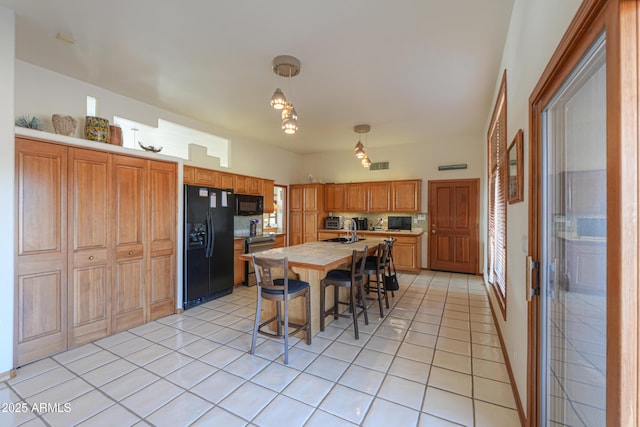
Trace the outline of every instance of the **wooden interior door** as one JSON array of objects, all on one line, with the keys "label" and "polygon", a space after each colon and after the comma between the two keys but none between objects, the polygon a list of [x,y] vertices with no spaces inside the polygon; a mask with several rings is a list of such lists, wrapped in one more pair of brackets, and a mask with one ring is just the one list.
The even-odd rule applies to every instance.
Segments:
[{"label": "wooden interior door", "polygon": [[429,269],[465,273],[478,274],[479,244],[478,216],[479,212],[479,179],[464,179],[458,180],[429,181],[429,248]]},{"label": "wooden interior door", "polygon": [[176,274],[175,269],[176,243],[176,204],[177,198],[176,185],[176,167],[175,163],[156,162],[152,161],[149,170],[149,206],[150,210],[147,221],[149,241],[149,260],[147,274],[150,285],[149,299],[150,313],[149,321],[175,313]]},{"label": "wooden interior door", "polygon": [[69,245],[70,249],[69,264],[68,306],[69,312],[69,347],[92,341],[109,335],[111,330],[110,275],[111,240],[109,231],[109,213],[111,158],[109,153],[74,148],[69,150]]},{"label": "wooden interior door", "polygon": [[146,169],[146,160],[121,156],[114,156],[113,191],[112,203],[114,224],[113,228],[115,249],[113,315],[113,332],[125,330],[144,323],[148,316],[146,312],[148,305],[146,301],[144,228],[145,220],[144,212]]},{"label": "wooden interior door", "polygon": [[16,143],[16,235],[17,244],[15,298],[16,324],[15,342],[16,348],[16,366],[59,352],[67,348],[67,206],[67,148],[59,145],[49,144],[17,138]]}]

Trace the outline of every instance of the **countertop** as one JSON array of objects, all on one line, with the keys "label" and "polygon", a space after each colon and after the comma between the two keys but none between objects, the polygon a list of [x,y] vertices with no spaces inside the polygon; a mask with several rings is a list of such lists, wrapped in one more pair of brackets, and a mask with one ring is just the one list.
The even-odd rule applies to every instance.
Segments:
[{"label": "countertop", "polygon": [[[259,252],[260,257],[279,259],[287,256],[290,267],[300,267],[315,270],[325,270],[337,267],[349,261],[352,255],[353,249],[362,250],[367,246],[369,253],[374,253],[379,243],[383,242],[383,238],[365,238],[367,239],[348,244],[332,242],[310,242],[299,245],[271,249]],[[246,254],[239,257],[243,261],[251,261],[251,254]]]},{"label": "countertop", "polygon": [[[377,235],[375,234],[384,235],[394,235],[417,236],[423,234],[422,228],[415,228],[411,230],[391,230],[387,229],[374,231],[366,230],[358,230],[357,232],[358,234]],[[324,232],[345,233],[350,232],[350,230],[340,229],[319,229],[318,232]]]}]

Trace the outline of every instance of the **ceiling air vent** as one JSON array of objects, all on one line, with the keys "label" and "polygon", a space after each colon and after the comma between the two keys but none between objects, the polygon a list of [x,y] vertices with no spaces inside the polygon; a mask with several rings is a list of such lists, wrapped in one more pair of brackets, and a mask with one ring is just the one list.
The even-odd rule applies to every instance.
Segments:
[{"label": "ceiling air vent", "polygon": [[389,169],[389,162],[387,161],[385,162],[376,162],[371,164],[369,168],[370,171],[377,170],[384,170]]}]

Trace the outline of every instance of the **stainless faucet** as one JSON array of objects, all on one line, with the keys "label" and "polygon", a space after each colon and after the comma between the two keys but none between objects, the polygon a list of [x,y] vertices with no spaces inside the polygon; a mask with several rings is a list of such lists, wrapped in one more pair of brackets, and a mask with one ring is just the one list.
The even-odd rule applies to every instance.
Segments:
[{"label": "stainless faucet", "polygon": [[351,223],[351,242],[357,242],[358,238],[356,230],[356,223],[352,218],[346,217],[343,222],[343,227],[347,222],[347,221]]}]

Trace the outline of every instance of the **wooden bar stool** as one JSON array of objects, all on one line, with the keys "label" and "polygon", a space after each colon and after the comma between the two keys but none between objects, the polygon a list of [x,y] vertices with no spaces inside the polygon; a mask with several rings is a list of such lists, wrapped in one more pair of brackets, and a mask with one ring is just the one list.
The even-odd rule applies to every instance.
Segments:
[{"label": "wooden bar stool", "polygon": [[[364,269],[364,273],[367,278],[365,288],[368,296],[372,290],[376,292],[377,296],[368,298],[371,300],[377,300],[379,305],[380,317],[384,318],[383,302],[382,304],[383,295],[386,302],[386,308],[389,309],[389,301],[387,292],[385,286],[385,281],[384,277],[387,264],[387,260],[389,257],[389,245],[386,240],[378,245],[376,255],[371,256],[367,256]],[[375,278],[375,280],[371,279],[372,274]],[[375,289],[372,284],[372,283],[376,284]]]},{"label": "wooden bar stool", "polygon": [[[369,247],[365,247],[363,251],[353,250],[351,265],[351,270],[339,269],[330,270],[325,277],[320,283],[320,330],[324,332],[325,326],[325,316],[332,314],[336,320],[338,317],[353,318],[355,338],[359,340],[358,325],[357,317],[364,313],[365,325],[368,325],[367,309],[364,294],[364,267]],[[328,310],[325,310],[325,294],[327,286],[334,286],[334,306]],[[339,287],[349,288],[349,302],[339,301]],[[345,305],[349,306],[351,314],[339,313],[339,305]],[[360,312],[356,309],[360,307]]]},{"label": "wooden bar stool", "polygon": [[[311,322],[310,299],[310,288],[309,283],[299,280],[289,278],[288,271],[288,259],[257,258],[254,254],[252,258],[257,282],[257,302],[251,349],[251,355],[255,354],[256,339],[258,333],[273,338],[284,338],[284,362],[288,364],[289,335],[292,335],[302,330],[306,330],[306,343],[311,345]],[[304,324],[289,323],[289,301],[304,296],[306,307],[306,319]],[[260,316],[263,299],[274,301],[276,306],[276,315],[260,323]],[[276,321],[276,332],[267,331],[264,327]],[[283,278],[273,279],[272,270],[282,271]],[[295,328],[292,332],[288,331],[290,327]],[[282,313],[281,302],[284,307],[284,313]]]}]

